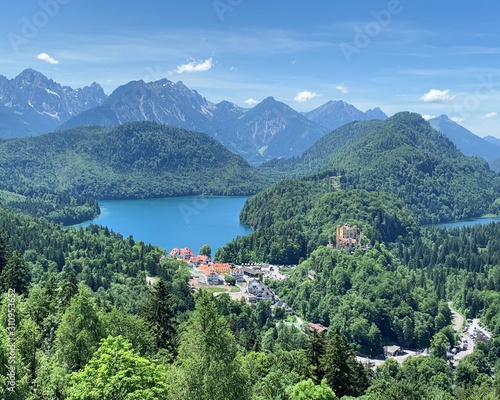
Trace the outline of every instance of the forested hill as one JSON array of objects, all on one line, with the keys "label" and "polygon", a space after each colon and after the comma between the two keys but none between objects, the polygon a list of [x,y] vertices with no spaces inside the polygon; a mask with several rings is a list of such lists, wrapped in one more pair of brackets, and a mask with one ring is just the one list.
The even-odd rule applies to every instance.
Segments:
[{"label": "forested hill", "polygon": [[215,140],[204,134],[148,122],[126,124],[115,128],[91,127],[81,127],[30,138],[0,141],[0,180],[4,189],[17,192],[22,188],[35,186],[82,196],[104,199],[157,197],[164,196],[201,194],[238,195],[255,193],[267,184],[266,179],[239,156],[233,154]]},{"label": "forested hill", "polygon": [[477,216],[489,212],[491,204],[500,196],[500,176],[490,170],[486,162],[479,158],[465,156],[441,133],[433,129],[420,115],[407,112],[401,112],[384,121],[369,121],[352,123],[338,129],[325,136],[299,158],[268,164],[266,169],[274,170],[276,174],[294,175],[319,174],[311,179],[328,176],[337,176],[340,189],[361,189],[394,193],[413,211],[421,223],[429,223]]},{"label": "forested hill", "polygon": [[260,169],[271,175],[284,176],[291,178],[303,177],[315,173],[322,171],[329,167],[338,154],[346,147],[360,137],[364,137],[372,130],[383,124],[384,121],[374,120],[368,121],[355,121],[344,125],[334,130],[321,138],[311,147],[299,156],[288,159],[281,158],[271,160],[261,165]]},{"label": "forested hill", "polygon": [[357,225],[363,233],[366,244],[372,245],[378,242],[392,243],[400,238],[418,235],[418,227],[414,216],[395,195],[378,192],[368,192],[364,190],[350,190],[328,191],[328,182],[292,181],[283,182],[249,199],[241,213],[242,221],[258,229],[253,234],[236,239],[217,251],[216,258],[224,261],[241,263],[252,261],[263,261],[279,264],[295,264],[306,258],[317,248],[335,240],[336,225],[348,223]]}]

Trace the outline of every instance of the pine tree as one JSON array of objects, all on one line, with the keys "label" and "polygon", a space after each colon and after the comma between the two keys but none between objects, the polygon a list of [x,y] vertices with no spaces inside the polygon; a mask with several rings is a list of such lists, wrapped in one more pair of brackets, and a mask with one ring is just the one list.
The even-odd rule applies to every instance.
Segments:
[{"label": "pine tree", "polygon": [[172,295],[168,290],[164,281],[161,278],[155,285],[152,291],[150,299],[144,308],[143,315],[150,327],[156,340],[157,349],[167,349],[171,355],[175,355],[177,344],[176,335],[177,325],[175,307],[175,300]]},{"label": "pine tree", "polygon": [[177,362],[179,377],[175,383],[175,398],[181,400],[195,399],[200,400],[244,400],[249,398],[247,381],[241,370],[241,362],[238,356],[234,337],[229,328],[226,319],[218,314],[212,295],[202,291],[196,304],[196,308],[189,320],[186,330],[182,333]]},{"label": "pine tree", "polygon": [[89,360],[96,349],[98,348],[99,342],[103,335],[103,329],[96,310],[90,289],[84,285],[80,283],[78,295],[74,297],[65,312],[56,334],[56,343],[58,350],[58,357],[70,372],[76,371],[82,368]]},{"label": "pine tree", "polygon": [[27,293],[27,289],[30,281],[30,275],[28,266],[19,253],[13,252],[7,261],[0,274],[0,288],[4,293],[10,289],[14,289],[17,294]]},{"label": "pine tree", "polygon": [[321,360],[321,367],[324,372],[324,376],[328,384],[338,397],[347,396],[360,396],[368,386],[368,380],[363,366],[356,360],[354,351],[344,336],[334,331],[329,341],[324,355]]},{"label": "pine tree", "polygon": [[73,270],[66,277],[61,287],[60,300],[60,304],[63,309],[67,307],[70,303],[71,299],[78,293],[78,286],[76,274]]},{"label": "pine tree", "polygon": [[320,383],[324,376],[324,372],[321,367],[321,362],[326,350],[327,342],[323,333],[319,334],[315,329],[308,337],[306,352],[309,362],[312,368],[314,379],[316,383]]}]

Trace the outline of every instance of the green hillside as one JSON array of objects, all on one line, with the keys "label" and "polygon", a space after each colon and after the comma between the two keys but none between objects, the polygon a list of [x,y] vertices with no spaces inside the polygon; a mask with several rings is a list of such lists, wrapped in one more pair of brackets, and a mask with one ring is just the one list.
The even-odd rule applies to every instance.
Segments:
[{"label": "green hillside", "polygon": [[65,193],[56,193],[45,190],[28,190],[21,191],[21,193],[16,193],[5,190],[0,190],[0,204],[9,208],[15,211],[31,215],[35,217],[43,217],[50,221],[64,224],[65,225],[71,225],[90,220],[99,215],[100,209],[97,200],[89,198],[85,198],[69,195]]},{"label": "green hillside", "polygon": [[481,215],[491,211],[491,205],[500,195],[500,176],[491,171],[485,161],[476,157],[468,157],[462,154],[449,139],[431,127],[420,115],[406,112],[401,112],[384,121],[372,121],[351,123],[332,132],[321,139],[299,158],[287,161],[277,161],[273,164],[266,165],[264,169],[279,174],[297,175],[316,174],[315,178],[327,176],[338,176],[339,187],[343,189],[361,189],[394,193],[413,211],[421,223],[433,223],[442,221],[457,220]]},{"label": "green hillside", "polygon": [[266,185],[266,180],[240,157],[233,154],[215,140],[203,134],[147,122],[127,124],[116,128],[84,127],[51,133],[37,137],[0,141],[0,180],[4,189],[16,192],[26,187],[38,187],[83,196],[102,199],[120,199],[202,194],[239,195],[255,193]]},{"label": "green hillside", "polygon": [[422,223],[432,223],[440,221],[457,220],[481,215],[490,211],[491,204],[500,196],[500,176],[490,171],[486,162],[480,158],[464,156],[445,136],[433,130],[418,114],[400,113],[392,117],[363,137],[346,146],[331,164],[345,171],[341,184],[343,188],[361,188],[395,193],[411,209]]},{"label": "green hillside", "polygon": [[370,121],[357,121],[346,124],[325,135],[321,138],[311,147],[299,156],[288,159],[281,158],[271,160],[261,165],[259,169],[272,176],[293,178],[302,177],[323,171],[329,167],[337,155],[347,146],[357,139],[366,136],[372,130],[384,123],[376,119]]},{"label": "green hillside", "polygon": [[[249,199],[241,212],[241,221],[258,230],[249,236],[237,239],[222,249],[219,255],[222,259],[242,261],[257,260],[281,263],[294,263],[334,238],[335,224],[356,223],[363,227],[371,241],[395,242],[398,236],[404,237],[414,230],[414,222],[429,223],[467,218],[497,211],[500,194],[500,176],[490,170],[485,162],[478,158],[464,156],[445,136],[431,128],[418,114],[398,113],[385,121],[372,121],[350,124],[329,134],[295,161],[294,172],[310,168],[323,171],[301,179],[283,181]],[[276,165],[286,165],[278,161]]]},{"label": "green hillside", "polygon": [[[238,238],[218,251],[216,258],[227,261],[241,262],[256,261],[264,261],[280,264],[296,264],[317,248],[335,239],[336,224],[357,224],[363,233],[367,243],[373,244],[379,241],[390,243],[395,242],[399,236],[404,237],[417,233],[417,223],[412,214],[395,195],[378,192],[368,192],[364,190],[344,190],[329,192],[326,187],[313,189],[314,184],[306,181],[302,182],[285,181],[250,199],[242,212],[243,221],[257,228],[257,231],[250,235]],[[253,220],[252,216],[261,217]]]}]

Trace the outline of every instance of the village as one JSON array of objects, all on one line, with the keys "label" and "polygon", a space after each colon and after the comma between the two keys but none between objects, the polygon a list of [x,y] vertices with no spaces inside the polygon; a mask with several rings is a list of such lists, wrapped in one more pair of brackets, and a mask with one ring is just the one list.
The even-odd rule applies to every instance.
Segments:
[{"label": "village", "polygon": [[[186,247],[182,248],[174,248],[169,252],[169,256],[185,263],[189,266],[191,274],[189,285],[192,291],[198,291],[202,288],[216,296],[226,292],[234,301],[243,299],[249,303],[256,303],[260,301],[269,301],[272,309],[280,307],[293,323],[307,333],[315,330],[319,333],[325,332],[328,328],[320,324],[311,322],[306,323],[294,315],[294,311],[287,303],[281,300],[265,282],[266,279],[280,281],[286,279],[296,266],[292,265],[282,266],[263,263],[249,263],[240,265],[213,261],[208,254],[195,254],[192,249]],[[331,242],[326,246],[351,252],[361,247],[362,234],[356,225],[337,225],[335,246]],[[311,270],[308,274],[309,280],[314,280],[317,271]],[[153,283],[150,277],[148,283]]]},{"label": "village", "polygon": [[[260,301],[270,301],[271,309],[282,308],[288,323],[294,325],[305,333],[310,333],[314,331],[321,333],[326,332],[329,328],[318,323],[304,321],[295,314],[293,309],[286,302],[282,301],[272,289],[265,283],[265,279],[280,281],[286,279],[296,266],[294,265],[282,266],[263,263],[250,263],[239,265],[214,261],[207,255],[200,254],[196,255],[189,247],[171,249],[169,256],[187,264],[191,271],[189,285],[192,291],[198,291],[202,288],[216,296],[226,292],[234,301],[243,299],[249,303],[256,303]],[[450,346],[447,352],[447,359],[451,366],[455,367],[464,356],[473,352],[476,341],[487,341],[491,339],[491,333],[481,326],[479,319],[470,319],[465,321],[463,317],[450,307],[452,311],[454,333],[461,339],[459,344]],[[335,245],[330,241],[326,247],[342,249],[350,253],[358,249],[367,250],[369,246],[361,244],[362,234],[356,225],[337,225]],[[384,356],[380,358],[369,358],[358,355],[357,360],[370,367],[374,368],[384,363],[387,359],[392,358],[402,364],[407,357],[426,356],[430,354],[429,349],[418,350],[412,349],[405,349],[396,345],[383,346]],[[314,280],[317,272],[313,270],[308,270],[308,280]]]},{"label": "village", "polygon": [[[239,300],[244,299],[250,303],[255,303],[262,300],[269,301],[273,307],[283,307],[288,314],[293,314],[293,310],[285,303],[279,300],[278,296],[264,283],[264,279],[282,280],[287,278],[288,274],[283,274],[279,271],[285,267],[276,265],[252,263],[252,264],[237,265],[212,261],[210,257],[206,255],[195,255],[191,249],[187,248],[175,248],[170,251],[170,256],[179,260],[187,263],[191,270],[191,276],[189,283],[191,290],[198,291],[202,288],[216,295],[223,293],[227,293],[233,300]],[[295,266],[289,266],[288,271]]]},{"label": "village", "polygon": [[[191,248],[183,248],[174,248],[169,252],[170,257],[186,262],[191,269],[191,278],[189,283],[192,290],[197,291],[203,287],[216,295],[222,293],[228,293],[232,299],[237,300],[243,298],[252,304],[262,300],[270,301],[273,306],[277,304],[285,309],[288,314],[292,314],[293,310],[279,299],[277,295],[264,283],[264,278],[279,281],[287,278],[294,266],[281,266],[264,263],[251,263],[239,265],[214,261],[206,254],[195,255]],[[360,246],[362,235],[357,226],[346,224],[337,226],[335,248],[345,250],[349,252],[353,251]],[[310,270],[309,279],[313,280],[316,271]],[[334,247],[331,241],[327,247]]]}]

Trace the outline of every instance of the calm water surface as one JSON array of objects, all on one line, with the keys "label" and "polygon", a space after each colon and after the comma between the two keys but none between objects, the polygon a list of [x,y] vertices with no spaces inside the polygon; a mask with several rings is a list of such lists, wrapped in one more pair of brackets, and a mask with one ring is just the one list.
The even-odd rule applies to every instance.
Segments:
[{"label": "calm water surface", "polygon": [[252,229],[239,223],[239,213],[248,197],[220,197],[191,196],[187,197],[176,197],[156,199],[130,200],[115,200],[99,201],[101,216],[80,226],[87,226],[91,223],[106,226],[125,237],[132,235],[134,239],[157,245],[170,251],[173,247],[189,247],[196,253],[203,244],[210,244],[213,256],[218,247],[222,247],[228,242],[237,237],[252,233]]},{"label": "calm water surface", "polygon": [[427,225],[431,227],[442,228],[453,228],[471,226],[479,224],[485,224],[493,222],[500,222],[500,217],[482,217],[478,218],[472,219],[450,222],[430,225]]}]

